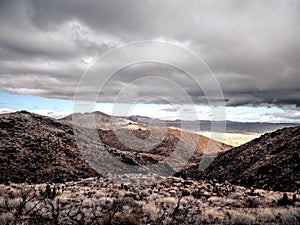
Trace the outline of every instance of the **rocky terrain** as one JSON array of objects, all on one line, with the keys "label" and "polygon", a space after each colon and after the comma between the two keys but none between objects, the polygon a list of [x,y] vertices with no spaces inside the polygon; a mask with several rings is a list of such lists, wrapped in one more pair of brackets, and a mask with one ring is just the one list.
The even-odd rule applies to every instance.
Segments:
[{"label": "rocky terrain", "polygon": [[76,143],[73,137],[73,130],[71,125],[65,122],[42,116],[24,111],[13,113],[0,115],[0,183],[14,182],[18,183],[23,182],[35,183],[52,182],[63,182],[97,175],[95,171],[89,167],[82,157],[77,148]]},{"label": "rocky terrain", "polygon": [[300,162],[299,158],[300,154],[300,126],[296,127],[286,128],[270,133],[268,133],[250,142],[238,147],[232,149],[226,152],[220,153],[219,155],[207,169],[207,176],[222,181],[228,180],[227,181],[249,187],[263,188],[268,190],[293,191],[299,190],[300,186]]},{"label": "rocky terrain", "polygon": [[[41,183],[46,182],[63,182],[97,175],[95,171],[87,164],[77,146],[74,136],[73,127],[68,118],[61,120],[57,120],[24,111],[0,115],[0,132],[1,136],[0,145],[0,183],[15,182]],[[152,139],[158,143],[151,147],[148,152],[143,150],[151,145],[151,141],[140,142],[139,140],[146,140],[151,134],[149,130],[143,129],[136,129],[120,128],[118,131],[119,136],[127,138],[127,134],[132,134],[138,139],[125,139],[122,144],[116,135],[115,131],[109,130],[109,116],[99,112],[96,113],[97,127],[102,126],[106,129],[98,129],[97,132],[102,143],[86,140],[84,150],[97,149],[97,144],[100,145],[102,151],[107,151],[120,161],[126,164],[140,166],[146,166],[157,163],[170,155],[178,145],[180,140],[180,154],[184,155],[191,147],[191,142],[195,148],[195,152],[190,160],[190,164],[199,162],[203,153],[207,151],[216,151],[216,152],[228,150],[230,146],[215,141],[211,141],[207,138],[203,136],[171,129],[163,130],[157,129],[152,132],[160,135],[157,136],[158,140]],[[85,114],[77,117],[84,128],[85,135],[89,136],[89,130],[85,123],[87,117],[90,118],[91,114]],[[131,144],[128,148],[126,141]],[[122,118],[117,120],[122,123]],[[94,154],[90,157],[94,158]]]}]

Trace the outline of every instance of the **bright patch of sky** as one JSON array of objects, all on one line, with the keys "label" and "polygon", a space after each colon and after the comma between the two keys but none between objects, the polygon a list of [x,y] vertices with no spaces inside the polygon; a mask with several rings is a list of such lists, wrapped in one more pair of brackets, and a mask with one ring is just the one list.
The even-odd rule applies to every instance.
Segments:
[{"label": "bright patch of sky", "polygon": [[[21,110],[25,110],[39,114],[56,118],[61,118],[73,113],[73,101],[69,100],[65,100],[45,98],[35,96],[11,94],[6,92],[0,92],[0,113],[7,113]],[[300,112],[296,109],[287,109],[275,107],[261,107],[239,106],[237,107],[226,107],[225,112],[225,119],[227,120],[245,122],[287,122],[300,123]],[[129,115],[136,115],[156,118],[173,120],[183,118],[178,111],[176,111],[175,106],[164,104],[142,104],[140,103],[129,107]],[[212,120],[212,110],[209,106],[201,105],[195,105],[195,111],[190,113],[184,105],[179,107],[183,107],[182,110],[185,111],[186,115],[192,115],[196,112],[199,120]],[[120,112],[115,112],[113,103],[97,103],[92,111],[100,111],[110,115],[113,114],[116,116],[129,116]]]}]

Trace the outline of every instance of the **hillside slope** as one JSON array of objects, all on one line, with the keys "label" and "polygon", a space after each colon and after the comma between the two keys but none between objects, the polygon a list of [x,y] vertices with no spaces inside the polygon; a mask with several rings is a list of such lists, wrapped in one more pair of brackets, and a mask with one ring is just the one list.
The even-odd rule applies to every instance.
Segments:
[{"label": "hillside slope", "polygon": [[81,156],[77,148],[76,143],[73,137],[73,130],[70,124],[47,117],[29,113],[24,111],[13,113],[0,115],[0,183],[9,182],[14,182],[18,183],[23,182],[35,183],[46,182],[63,182],[97,175],[95,171],[91,169]]},{"label": "hillside slope", "polygon": [[222,181],[226,180],[233,183],[243,185],[249,187],[254,187],[277,191],[294,191],[300,188],[300,162],[299,158],[300,142],[300,126],[296,127],[281,129],[271,133],[268,133],[256,139],[241,146],[232,149],[226,152],[220,154],[206,170],[206,176],[211,179],[214,178]]},{"label": "hillside slope", "polygon": [[[53,182],[62,182],[74,180],[81,178],[97,176],[97,174],[83,158],[77,146],[73,131],[73,126],[67,119],[63,120],[57,120],[24,111],[13,113],[0,115],[0,183],[11,182],[19,183],[22,182],[34,183]],[[91,156],[95,160],[97,154],[94,150],[100,150],[107,151],[118,160],[126,164],[141,166],[146,166],[157,163],[163,160],[171,154],[178,145],[180,147],[178,157],[184,157],[186,153],[190,148],[192,143],[196,145],[196,150],[189,163],[195,163],[199,162],[204,151],[224,151],[230,149],[230,146],[214,141],[209,141],[209,139],[203,136],[186,132],[180,132],[179,130],[167,129],[163,136],[159,137],[157,144],[145,151],[148,146],[141,145],[139,140],[147,139],[151,133],[149,130],[137,129],[127,129],[123,128],[118,130],[119,135],[124,136],[125,143],[122,143],[113,131],[109,129],[110,125],[109,119],[107,115],[100,113],[96,113],[96,120],[101,121],[98,125],[105,124],[104,129],[97,130],[101,142],[97,141],[95,142],[86,140],[84,148]],[[129,140],[125,138],[130,133],[137,137],[136,141],[133,139]],[[85,127],[84,130],[86,138],[91,130]],[[83,115],[83,123],[86,118],[94,115]],[[129,142],[133,148],[127,147]],[[151,142],[144,143],[151,145]],[[158,129],[158,133],[163,132]]]},{"label": "hillside slope", "polygon": [[[188,163],[199,163],[203,154],[209,152],[222,152],[231,148],[231,146],[215,141],[203,136],[176,129],[167,128],[165,132],[158,129],[153,131],[156,133],[162,132],[164,134],[160,140],[156,140],[158,144],[151,147],[152,142],[147,140],[151,133],[149,130],[135,129],[132,130],[128,129],[119,129],[118,135],[126,137],[132,132],[135,137],[137,137],[137,140],[132,139],[127,141],[131,143],[130,144],[121,142],[112,130],[98,130],[99,137],[104,144],[114,153],[113,149],[117,149],[119,154],[123,155],[123,157],[131,157],[132,163],[134,165],[148,165],[163,160],[178,148],[181,150],[177,153],[183,155],[183,159],[185,153],[192,150],[194,151]],[[147,141],[143,142],[140,142],[141,139]],[[148,151],[144,151],[144,149],[149,149]]]}]

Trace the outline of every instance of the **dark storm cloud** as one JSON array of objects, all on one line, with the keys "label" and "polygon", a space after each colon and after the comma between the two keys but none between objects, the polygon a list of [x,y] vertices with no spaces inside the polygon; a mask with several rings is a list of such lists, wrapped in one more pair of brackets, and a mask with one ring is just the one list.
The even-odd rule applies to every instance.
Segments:
[{"label": "dark storm cloud", "polygon": [[[215,74],[222,88],[227,106],[254,105],[300,106],[300,41],[300,2],[295,0],[279,1],[238,1],[234,0],[226,1],[147,1],[128,0],[124,1],[68,0],[27,0],[21,1],[9,0],[0,2],[0,90],[15,93],[36,95],[55,98],[73,99],[76,87],[82,74],[98,56],[115,47],[128,42],[153,39],[168,41],[190,49],[200,56],[210,67]],[[113,101],[117,93],[140,76],[153,76],[164,73],[166,78],[172,80],[188,93],[195,102],[206,103],[203,91],[185,74],[175,69],[163,69],[145,64],[139,67],[133,66],[119,72],[104,88],[102,97],[103,101]],[[158,97],[172,96],[182,104],[186,99],[181,97],[178,90],[165,88],[159,81],[149,86],[147,83],[140,83],[128,89],[128,98],[135,99],[141,95],[157,93]],[[80,90],[88,96],[94,91],[92,85]],[[208,82],[203,77],[203,85],[213,88]],[[114,62],[104,65],[110,67]],[[152,101],[161,103],[160,99]],[[195,68],[199,65],[188,65]]]}]

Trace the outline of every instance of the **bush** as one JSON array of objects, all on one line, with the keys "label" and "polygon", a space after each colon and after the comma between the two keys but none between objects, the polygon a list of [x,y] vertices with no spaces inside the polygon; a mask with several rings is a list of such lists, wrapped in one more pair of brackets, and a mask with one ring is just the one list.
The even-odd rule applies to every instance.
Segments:
[{"label": "bush", "polygon": [[292,200],[289,199],[287,194],[285,193],[284,193],[282,198],[278,200],[277,205],[280,206],[294,205]]},{"label": "bush", "polygon": [[185,188],[182,192],[182,196],[185,197],[186,196],[190,196],[190,191],[186,189]]}]

